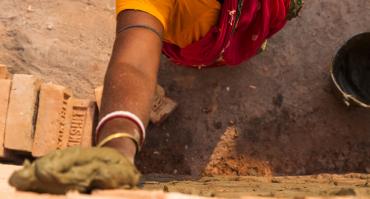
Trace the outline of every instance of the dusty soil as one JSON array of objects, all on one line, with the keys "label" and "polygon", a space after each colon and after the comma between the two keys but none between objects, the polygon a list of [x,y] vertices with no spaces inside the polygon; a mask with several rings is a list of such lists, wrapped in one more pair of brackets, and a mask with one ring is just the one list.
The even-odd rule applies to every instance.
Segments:
[{"label": "dusty soil", "polygon": [[164,191],[205,196],[209,197],[238,198],[244,195],[268,197],[295,197],[312,196],[316,197],[321,196],[357,196],[370,197],[370,184],[369,186],[370,175],[362,174],[330,175],[328,174],[320,174],[320,175],[296,177],[298,176],[274,177],[270,178],[262,177],[204,177],[195,181],[192,179],[183,179],[179,180],[179,177],[175,178],[170,176],[146,176],[147,180],[144,185],[144,189],[151,190],[163,189]]},{"label": "dusty soil", "polygon": [[[370,1],[366,0],[308,0],[300,18],[289,23],[285,29],[269,40],[267,51],[233,69],[228,67],[205,70],[190,69],[174,65],[163,57],[159,81],[166,88],[168,95],[179,102],[179,106],[173,115],[160,126],[150,126],[148,138],[143,151],[138,158],[140,170],[144,173],[151,173],[193,175],[246,175],[255,176],[315,174],[324,173],[370,172],[370,111],[354,108],[347,108],[332,94],[328,70],[333,56],[342,43],[353,35],[361,32],[370,31]],[[93,88],[102,84],[114,37],[114,1],[84,0],[2,0],[0,4],[0,62],[9,65],[13,73],[27,73],[37,75],[46,81],[50,81],[71,87],[78,96],[93,97]]]},{"label": "dusty soil", "polygon": [[[195,178],[187,176],[155,174],[147,175],[143,178],[143,183],[140,189],[152,191],[157,190],[162,190],[166,192],[177,192],[185,194],[206,196],[206,197],[229,198],[239,198],[242,196],[251,196],[287,198],[315,197],[340,196],[356,196],[360,198],[370,198],[370,174],[358,174],[352,173],[344,175],[322,174],[310,176],[295,176],[273,177],[231,176],[227,177],[223,176]],[[19,166],[8,165],[0,164],[0,193],[13,193],[15,190],[7,182],[9,177],[13,171],[20,169]]]},{"label": "dusty soil", "polygon": [[[315,174],[325,172],[335,173],[356,172],[370,172],[370,111],[347,107],[333,94],[330,83],[329,66],[338,48],[351,36],[361,32],[370,31],[370,2],[365,0],[356,1],[310,0],[306,4],[301,17],[289,23],[285,29],[269,40],[267,51],[247,62],[235,68],[221,68],[206,70],[193,70],[176,66],[163,59],[160,82],[167,88],[169,95],[178,101],[180,105],[174,115],[160,127],[152,127],[145,149],[141,156],[141,168],[147,172],[163,171],[167,173],[196,174],[261,175],[292,175]],[[228,133],[227,127],[236,127],[237,135],[228,138],[229,142],[223,142]],[[226,150],[214,151],[217,145]],[[147,161],[153,163],[146,166]],[[220,152],[221,156],[213,155]]]}]

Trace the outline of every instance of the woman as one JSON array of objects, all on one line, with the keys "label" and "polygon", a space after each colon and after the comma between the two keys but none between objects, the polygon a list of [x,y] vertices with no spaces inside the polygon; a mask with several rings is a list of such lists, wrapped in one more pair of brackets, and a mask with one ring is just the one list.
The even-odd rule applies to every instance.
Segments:
[{"label": "woman", "polygon": [[176,63],[198,68],[225,65],[236,65],[258,53],[264,42],[285,25],[286,21],[296,16],[302,6],[302,0],[171,0],[117,0],[117,33],[111,58],[106,75],[101,107],[100,120],[96,130],[97,145],[116,149],[131,162],[114,151],[107,148],[92,148],[84,150],[74,148],[58,151],[39,160],[38,166],[26,164],[24,170],[17,173],[9,180],[11,184],[22,190],[38,191],[54,193],[64,193],[71,189],[85,191],[97,188],[116,188],[122,185],[134,185],[138,183],[139,176],[134,165],[134,157],[143,144],[145,137],[145,127],[148,123],[150,111],[152,107],[158,72],[161,51]]},{"label": "woman", "polygon": [[99,124],[96,131],[97,135],[97,142],[99,146],[114,147],[133,162],[135,155],[143,144],[145,137],[145,127],[148,123],[149,113],[151,109],[159,65],[161,51],[174,62],[183,65],[200,68],[224,65],[236,65],[256,55],[266,40],[283,27],[287,21],[297,15],[302,6],[302,0],[162,0],[117,0],[116,4],[117,12],[117,33],[112,55],[106,75]]}]

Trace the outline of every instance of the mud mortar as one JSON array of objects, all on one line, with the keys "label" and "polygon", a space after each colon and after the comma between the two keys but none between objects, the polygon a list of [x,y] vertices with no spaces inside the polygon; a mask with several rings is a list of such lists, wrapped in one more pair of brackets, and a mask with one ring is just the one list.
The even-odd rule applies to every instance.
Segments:
[{"label": "mud mortar", "polygon": [[[268,41],[267,50],[250,60],[236,67],[215,68],[207,70],[194,70],[172,64],[166,58],[162,59],[159,77],[159,84],[163,85],[169,97],[173,98],[179,105],[175,112],[159,127],[149,126],[146,143],[138,159],[139,170],[145,173],[154,173],[198,176],[202,174],[211,175],[251,175],[255,176],[284,175],[302,175],[326,173],[346,173],[350,172],[368,173],[370,169],[370,114],[368,110],[348,108],[334,95],[330,87],[329,65],[340,46],[353,35],[370,30],[370,0],[308,0],[305,4],[300,17],[288,23],[284,29]],[[115,23],[114,0],[103,1],[95,0],[13,1],[1,0],[0,5],[0,62],[10,67],[10,72],[32,74],[44,80],[72,88],[76,94],[93,98],[94,88],[102,84],[115,35]],[[235,137],[230,136],[229,127],[235,128],[239,134]]]}]

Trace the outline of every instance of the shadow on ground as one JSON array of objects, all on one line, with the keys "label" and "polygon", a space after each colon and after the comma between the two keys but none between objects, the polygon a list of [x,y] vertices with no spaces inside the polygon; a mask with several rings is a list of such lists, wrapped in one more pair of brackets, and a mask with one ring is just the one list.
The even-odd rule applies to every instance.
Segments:
[{"label": "shadow on ground", "polygon": [[[347,108],[332,92],[329,70],[330,63],[338,48],[350,37],[361,32],[369,31],[370,13],[369,14],[370,2],[363,0],[355,3],[349,0],[338,2],[334,0],[322,1],[308,1],[301,17],[289,23],[285,29],[269,40],[268,50],[249,61],[235,68],[197,69],[190,69],[176,66],[163,59],[160,75],[160,82],[166,89],[169,95],[178,101],[180,105],[175,113],[161,126],[151,128],[145,149],[140,158],[140,168],[146,173],[157,172],[198,175],[202,173],[208,175],[223,173],[233,175],[292,175],[313,174],[327,172],[339,173],[352,172],[370,172],[370,110]],[[225,129],[233,125],[238,132],[227,141],[221,138],[225,133]],[[216,157],[217,150],[223,150],[224,157]]]}]

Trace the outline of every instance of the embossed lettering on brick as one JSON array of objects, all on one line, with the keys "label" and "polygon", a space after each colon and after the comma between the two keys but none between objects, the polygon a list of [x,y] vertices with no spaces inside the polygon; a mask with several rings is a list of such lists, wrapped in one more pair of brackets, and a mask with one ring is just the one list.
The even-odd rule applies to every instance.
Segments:
[{"label": "embossed lettering on brick", "polygon": [[64,144],[64,148],[69,147],[78,146],[87,147],[92,146],[94,126],[96,117],[96,106],[94,102],[90,100],[80,99],[72,99],[70,106],[69,125],[69,129],[67,135],[66,141]]}]

